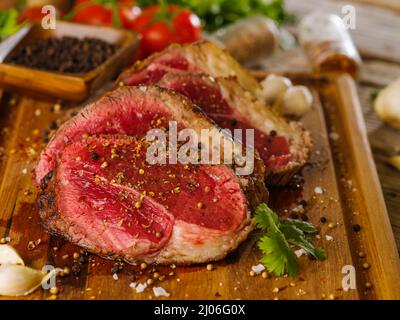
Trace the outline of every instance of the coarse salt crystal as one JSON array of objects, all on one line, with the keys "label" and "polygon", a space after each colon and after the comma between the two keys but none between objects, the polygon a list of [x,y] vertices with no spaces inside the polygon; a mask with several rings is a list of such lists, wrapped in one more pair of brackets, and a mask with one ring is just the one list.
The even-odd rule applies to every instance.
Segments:
[{"label": "coarse salt crystal", "polygon": [[295,254],[298,258],[302,256],[302,255],[306,253],[304,250],[305,249],[298,249],[300,250],[295,250],[294,252]]},{"label": "coarse salt crystal", "polygon": [[265,270],[265,267],[261,264],[257,264],[259,265],[252,266],[251,270],[253,271],[257,274],[259,274]]},{"label": "coarse salt crystal", "polygon": [[162,296],[169,297],[170,295],[171,294],[167,292],[164,288],[160,287],[153,287],[153,291],[155,296],[158,297]]},{"label": "coarse salt crystal", "polygon": [[24,168],[22,171],[22,174],[25,175],[26,175],[28,170],[26,169],[28,168]]},{"label": "coarse salt crystal", "polygon": [[340,138],[339,134],[335,132],[331,132],[329,135],[329,137],[333,140],[338,140]]},{"label": "coarse salt crystal", "polygon": [[136,293],[141,293],[146,289],[147,285],[147,283],[142,283],[144,284],[138,284],[135,289],[136,289]]},{"label": "coarse salt crystal", "polygon": [[117,273],[114,273],[112,276],[114,280],[118,280],[119,279]]},{"label": "coarse salt crystal", "polygon": [[135,289],[137,285],[137,283],[135,282],[133,282],[129,284],[129,287]]},{"label": "coarse salt crystal", "polygon": [[332,241],[334,238],[332,236],[328,235],[325,236],[325,237],[327,241]]},{"label": "coarse salt crystal", "polygon": [[322,188],[318,186],[318,188],[317,186],[314,190],[314,193],[318,194],[322,194],[323,192]]}]

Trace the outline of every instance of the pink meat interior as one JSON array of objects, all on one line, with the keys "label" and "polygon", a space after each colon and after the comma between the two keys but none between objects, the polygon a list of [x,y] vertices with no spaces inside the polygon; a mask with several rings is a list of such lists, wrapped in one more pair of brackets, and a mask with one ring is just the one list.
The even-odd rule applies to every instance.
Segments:
[{"label": "pink meat interior", "polygon": [[[228,102],[223,96],[217,84],[210,84],[203,80],[203,78],[189,73],[181,73],[171,77],[167,76],[160,81],[160,85],[176,91],[189,98],[197,105],[202,108],[207,115],[212,119],[222,128],[230,129],[233,134],[234,129],[254,129],[254,145],[252,145],[259,153],[265,164],[268,171],[271,171],[280,166],[287,164],[292,159],[287,139],[276,132],[271,132],[267,133],[253,127],[249,120],[228,103]],[[242,130],[243,134],[242,142],[246,143],[245,133]]]},{"label": "pink meat interior", "polygon": [[[256,128],[242,115],[224,99],[218,85],[210,85],[194,74],[201,74],[201,70],[191,65],[187,59],[183,57],[176,51],[171,51],[169,53],[156,58],[146,67],[136,72],[129,74],[123,78],[125,85],[132,85],[157,83],[162,86],[172,89],[187,97],[200,107],[212,119],[222,128],[231,129],[254,129],[254,148],[258,151],[266,166],[267,171],[270,172],[281,166],[285,165],[292,160],[287,139],[275,132],[264,132]],[[168,74],[172,75],[176,74],[180,76],[173,80],[164,81],[163,77]]]},{"label": "pink meat interior", "polygon": [[65,148],[58,162],[57,177],[57,204],[64,219],[71,223],[80,234],[85,233],[88,239],[111,252],[119,252],[135,246],[136,253],[145,254],[159,250],[169,239],[176,219],[199,226],[224,232],[236,230],[241,224],[247,213],[247,204],[233,171],[224,166],[155,164],[151,166],[146,160],[147,143],[137,138],[118,135],[103,135],[90,137],[73,143]]}]

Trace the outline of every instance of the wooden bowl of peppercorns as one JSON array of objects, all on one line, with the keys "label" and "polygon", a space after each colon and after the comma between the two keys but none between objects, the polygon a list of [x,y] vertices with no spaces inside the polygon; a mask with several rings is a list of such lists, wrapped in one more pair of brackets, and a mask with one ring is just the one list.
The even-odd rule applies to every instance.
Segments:
[{"label": "wooden bowl of peppercorns", "polygon": [[0,86],[6,89],[35,93],[72,101],[81,101],[87,98],[92,92],[117,75],[131,60],[134,52],[138,46],[138,38],[132,33],[126,30],[64,22],[57,22],[56,29],[52,30],[44,30],[39,23],[31,25],[25,35],[13,48],[7,47],[7,43],[0,45],[0,51],[8,51],[0,66]]}]

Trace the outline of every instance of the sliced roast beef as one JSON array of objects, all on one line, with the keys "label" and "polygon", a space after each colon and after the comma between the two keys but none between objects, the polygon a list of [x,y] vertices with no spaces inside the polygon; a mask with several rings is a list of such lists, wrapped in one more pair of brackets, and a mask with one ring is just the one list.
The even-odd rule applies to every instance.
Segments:
[{"label": "sliced roast beef", "polygon": [[[242,89],[234,79],[216,78],[185,72],[167,73],[158,83],[161,86],[171,89],[184,95],[197,105],[222,128],[227,128],[232,132],[236,129],[254,129],[254,146],[265,163],[268,184],[285,184],[297,170],[305,164],[311,147],[311,141],[309,133],[303,129],[299,123],[295,122],[288,123],[273,110],[267,107],[259,100]],[[243,135],[244,144],[247,144]]]},{"label": "sliced roast beef", "polygon": [[[236,176],[233,165],[225,164],[208,165],[204,164],[151,164],[146,157],[149,144],[144,135],[151,129],[161,129],[166,132],[170,120],[176,121],[179,129],[190,128],[200,133],[202,129],[215,129],[214,125],[185,98],[166,89],[143,87],[122,87],[85,108],[73,118],[60,127],[42,154],[36,169],[36,179],[43,191],[38,200],[43,225],[52,233],[60,235],[72,242],[100,255],[111,258],[121,258],[131,263],[140,260],[148,262],[189,264],[219,259],[238,246],[253,228],[249,214],[260,201],[266,201],[267,193],[262,181],[263,171],[262,162],[256,158],[255,171],[250,176]],[[218,137],[225,133],[213,130]]]},{"label": "sliced roast beef", "polygon": [[208,41],[200,41],[196,43],[184,45],[172,45],[163,51],[152,55],[143,61],[137,63],[130,68],[123,72],[117,81],[117,85],[127,85],[150,84],[154,83],[160,79],[166,74],[176,70],[209,75],[213,77],[235,77],[239,83],[245,90],[256,94],[261,87],[257,80],[232,57],[225,51]]},{"label": "sliced roast beef", "polygon": [[258,96],[259,83],[231,57],[222,50],[208,42],[201,42],[193,45],[180,46],[174,45],[162,52],[152,56],[123,73],[118,81],[119,85],[135,85],[143,83],[155,83],[174,90],[188,97],[222,128],[235,129],[254,129],[254,146],[261,156],[266,166],[266,180],[269,185],[282,185],[287,183],[290,179],[307,161],[311,146],[310,134],[302,128],[301,124],[294,122],[289,123],[270,108],[266,106]]}]

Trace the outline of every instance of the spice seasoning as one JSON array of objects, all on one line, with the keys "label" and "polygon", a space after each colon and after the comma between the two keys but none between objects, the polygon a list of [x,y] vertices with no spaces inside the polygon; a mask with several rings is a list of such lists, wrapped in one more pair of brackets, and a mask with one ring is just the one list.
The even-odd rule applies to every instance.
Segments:
[{"label": "spice seasoning", "polygon": [[37,41],[34,43],[23,46],[11,53],[5,60],[6,63],[22,65],[30,68],[67,73],[84,73],[94,69],[100,65],[116,52],[117,46],[106,42],[100,39],[90,38],[79,39],[79,38],[64,36],[66,37],[58,38],[53,37]]}]

